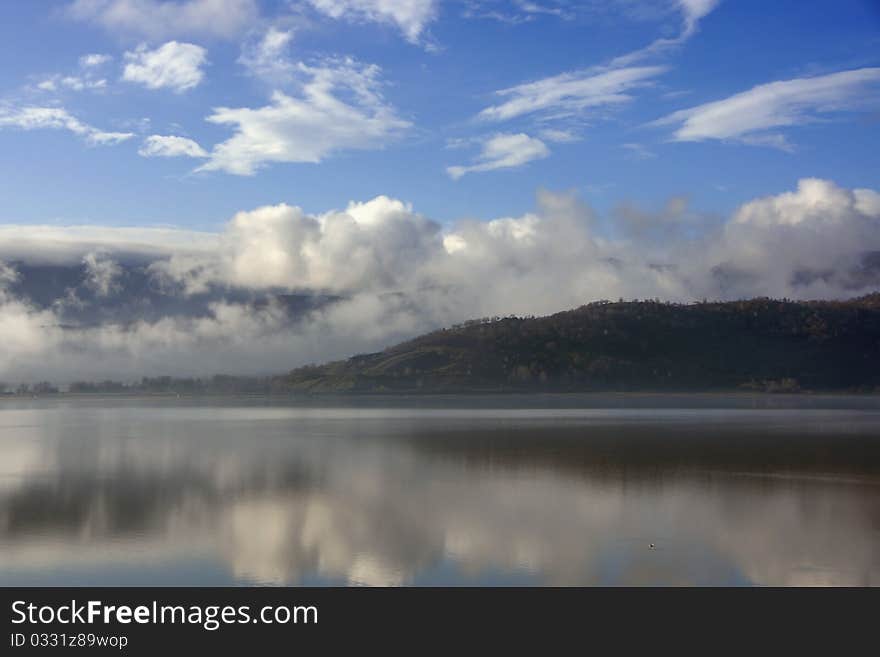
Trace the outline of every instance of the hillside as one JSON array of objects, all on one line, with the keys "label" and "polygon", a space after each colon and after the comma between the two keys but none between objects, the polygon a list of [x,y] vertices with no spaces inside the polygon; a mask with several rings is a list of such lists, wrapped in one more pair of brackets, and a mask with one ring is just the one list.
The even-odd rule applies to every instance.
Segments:
[{"label": "hillside", "polygon": [[446,392],[552,390],[751,390],[791,392],[801,390],[880,391],[880,293],[846,301],[780,301],[765,298],[731,302],[707,302],[685,305],[647,301],[594,303],[546,317],[483,319],[433,332],[373,354],[359,355],[347,360],[296,369],[281,380],[292,391],[327,392]]}]

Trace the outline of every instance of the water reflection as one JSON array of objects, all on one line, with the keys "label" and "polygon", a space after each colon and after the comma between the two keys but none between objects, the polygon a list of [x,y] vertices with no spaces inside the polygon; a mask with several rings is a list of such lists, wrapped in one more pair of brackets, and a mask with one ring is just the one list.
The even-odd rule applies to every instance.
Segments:
[{"label": "water reflection", "polygon": [[309,408],[271,405],[131,400],[87,403],[39,402],[0,406],[0,584],[224,584],[228,583],[397,585],[402,584],[880,584],[880,413],[875,409],[568,409],[520,410],[513,408]]}]

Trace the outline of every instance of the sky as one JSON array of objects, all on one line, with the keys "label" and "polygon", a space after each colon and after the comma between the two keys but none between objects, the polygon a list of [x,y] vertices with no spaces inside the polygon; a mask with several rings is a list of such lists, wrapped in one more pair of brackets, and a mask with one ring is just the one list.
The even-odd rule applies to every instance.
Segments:
[{"label": "sky", "polygon": [[[137,368],[145,373],[254,372],[350,355],[474,316],[551,313],[601,298],[725,299],[759,295],[839,299],[880,289],[880,4],[872,0],[534,0],[60,0],[0,5],[0,338],[12,347],[0,359],[0,378],[97,376]],[[315,299],[306,314],[292,319],[273,299],[292,292]]]},{"label": "sky", "polygon": [[[298,2],[246,0],[78,0],[74,2],[4,3],[0,11],[0,187],[4,201],[2,221],[10,223],[86,223],[217,228],[239,209],[286,201],[316,213],[383,194],[402,199],[439,222],[519,214],[533,208],[535,189],[576,190],[597,208],[610,208],[623,201],[658,205],[671,195],[688,194],[702,210],[728,212],[745,199],[789,188],[801,177],[824,177],[851,188],[875,185],[880,137],[877,95],[880,60],[880,4],[872,1],[546,0],[543,4],[522,0],[302,0]],[[53,113],[22,117],[24,108]]]}]

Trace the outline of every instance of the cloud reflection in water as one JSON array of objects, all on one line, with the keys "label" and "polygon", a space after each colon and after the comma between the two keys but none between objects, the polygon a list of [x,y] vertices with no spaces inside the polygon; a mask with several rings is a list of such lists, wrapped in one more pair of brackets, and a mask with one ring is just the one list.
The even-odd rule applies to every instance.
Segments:
[{"label": "cloud reflection in water", "polygon": [[0,583],[127,583],[153,568],[157,584],[254,583],[268,584],[343,583],[366,585],[515,583],[572,584],[804,584],[877,585],[880,581],[877,518],[880,513],[880,417],[875,410],[588,410],[307,408],[272,405],[129,400],[70,404],[58,401],[4,402],[0,417]]}]

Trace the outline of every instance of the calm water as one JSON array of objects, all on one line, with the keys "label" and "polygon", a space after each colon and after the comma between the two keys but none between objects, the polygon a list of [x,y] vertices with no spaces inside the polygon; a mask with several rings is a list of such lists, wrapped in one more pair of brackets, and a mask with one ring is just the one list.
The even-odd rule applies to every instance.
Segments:
[{"label": "calm water", "polygon": [[312,400],[309,406],[280,401],[233,399],[197,400],[161,399],[0,400],[0,585],[251,584],[471,585],[550,584],[880,585],[880,400],[839,397],[550,396],[366,400],[354,406]]}]

